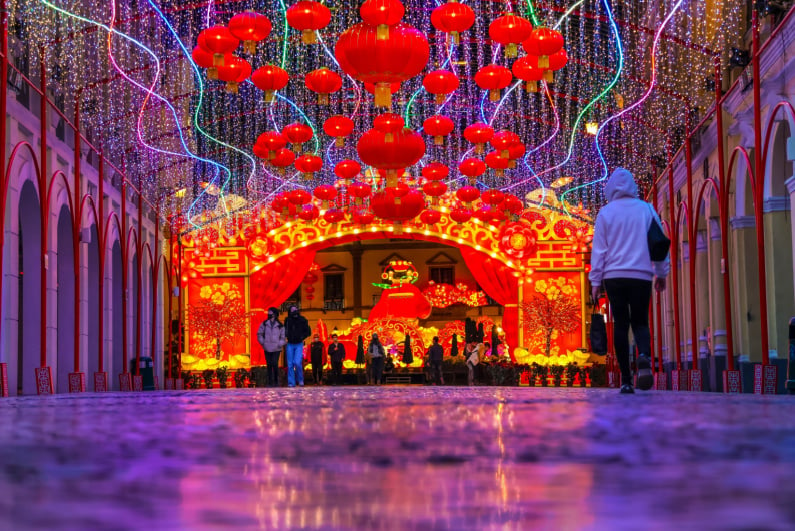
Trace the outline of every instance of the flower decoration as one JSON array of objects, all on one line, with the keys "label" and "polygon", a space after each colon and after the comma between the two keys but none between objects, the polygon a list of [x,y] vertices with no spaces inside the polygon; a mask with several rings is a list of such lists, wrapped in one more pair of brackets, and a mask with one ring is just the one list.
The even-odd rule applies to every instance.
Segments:
[{"label": "flower decoration", "polygon": [[508,223],[502,229],[499,236],[499,246],[501,251],[512,258],[520,260],[524,260],[529,258],[536,254],[537,250],[538,233],[525,223]]}]

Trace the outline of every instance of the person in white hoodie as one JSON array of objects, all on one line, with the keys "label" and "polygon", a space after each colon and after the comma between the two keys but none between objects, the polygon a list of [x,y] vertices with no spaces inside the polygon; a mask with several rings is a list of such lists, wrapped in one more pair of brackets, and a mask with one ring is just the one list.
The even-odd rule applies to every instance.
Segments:
[{"label": "person in white hoodie", "polygon": [[668,256],[664,261],[652,262],[649,253],[647,235],[652,222],[660,223],[659,218],[650,204],[638,198],[638,189],[632,174],[624,168],[617,168],[611,175],[605,187],[606,204],[601,209],[596,217],[591,257],[591,270],[589,275],[594,301],[598,298],[600,291],[605,288],[614,318],[614,347],[622,378],[621,394],[634,394],[630,367],[628,331],[631,326],[639,354],[637,361],[638,389],[649,390],[653,383],[650,358],[651,346],[649,323],[649,305],[653,286],[659,292],[665,289],[670,266]]}]

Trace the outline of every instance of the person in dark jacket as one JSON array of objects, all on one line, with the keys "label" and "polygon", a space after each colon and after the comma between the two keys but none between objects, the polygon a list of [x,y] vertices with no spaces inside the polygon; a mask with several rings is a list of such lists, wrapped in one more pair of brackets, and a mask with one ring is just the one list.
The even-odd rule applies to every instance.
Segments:
[{"label": "person in dark jacket", "polygon": [[303,358],[304,340],[311,335],[311,330],[306,318],[300,315],[298,308],[295,306],[291,306],[288,316],[285,321],[285,335],[287,342],[286,356],[287,358],[287,367],[288,387],[295,387],[296,383],[303,388],[304,383],[303,372]]},{"label": "person in dark jacket", "polygon": [[346,354],[345,349],[343,344],[339,343],[337,334],[332,334],[332,339],[333,343],[329,346],[328,351],[331,363],[334,385],[339,385],[342,380],[342,372],[343,364]]},{"label": "person in dark jacket", "polygon": [[431,370],[431,378],[433,385],[439,384],[443,385],[444,383],[442,372],[443,349],[439,342],[439,337],[433,337],[433,343],[428,351],[428,357]]},{"label": "person in dark jacket", "polygon": [[310,355],[313,375],[314,385],[322,385],[323,367],[323,361],[325,346],[318,334],[315,333],[314,340],[310,345]]},{"label": "person in dark jacket", "polygon": [[385,350],[379,339],[377,334],[373,332],[371,341],[368,347],[368,351],[371,357],[373,380],[376,385],[380,385],[382,379],[385,360]]},{"label": "person in dark jacket", "polygon": [[278,368],[279,360],[282,349],[286,343],[284,325],[278,320],[279,310],[271,306],[268,311],[268,317],[260,326],[258,330],[257,338],[265,353],[267,368],[268,382],[268,386],[278,386]]}]

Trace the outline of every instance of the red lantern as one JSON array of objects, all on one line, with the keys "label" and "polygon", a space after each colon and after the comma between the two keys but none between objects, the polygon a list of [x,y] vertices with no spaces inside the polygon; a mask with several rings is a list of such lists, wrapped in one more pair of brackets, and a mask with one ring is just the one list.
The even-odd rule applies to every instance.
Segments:
[{"label": "red lantern", "polygon": [[441,212],[434,210],[426,210],[421,213],[420,218],[421,222],[426,225],[432,225],[438,223],[441,219]]},{"label": "red lantern", "polygon": [[395,186],[386,188],[387,193],[393,196],[396,203],[399,204],[401,203],[401,199],[409,193],[410,189],[406,184],[402,182],[398,182]]},{"label": "red lantern", "polygon": [[434,9],[431,15],[431,21],[433,26],[438,30],[446,33],[450,33],[456,45],[460,42],[460,33],[468,30],[475,23],[475,13],[469,6],[455,2],[448,2]]},{"label": "red lantern", "polygon": [[335,49],[335,56],[342,70],[359,81],[375,84],[375,104],[379,107],[391,107],[392,84],[405,81],[419,74],[426,66],[430,52],[429,44],[424,34],[416,29],[401,23],[396,24],[390,28],[389,37],[383,40],[377,40],[377,28],[363,22],[349,28],[339,37]]},{"label": "red lantern", "polygon": [[423,184],[423,192],[428,196],[432,198],[432,203],[435,204],[438,202],[438,198],[446,193],[448,188],[446,184],[442,182],[438,181],[431,181]]},{"label": "red lantern", "polygon": [[323,215],[324,220],[330,224],[335,225],[341,221],[344,220],[345,216],[344,211],[334,209],[326,211]]},{"label": "red lantern", "polygon": [[467,177],[473,185],[478,176],[482,175],[485,171],[486,167],[482,160],[475,158],[467,158],[459,164],[459,172]]},{"label": "red lantern", "polygon": [[502,202],[498,205],[498,209],[504,212],[506,216],[511,214],[514,215],[521,213],[524,208],[523,202],[515,196],[511,194],[506,194]]},{"label": "red lantern", "polygon": [[225,55],[234,52],[240,42],[237,38],[232,35],[226,26],[218,25],[205,29],[199,34],[206,46],[202,46],[213,53],[214,66],[224,66]]},{"label": "red lantern", "polygon": [[435,70],[425,75],[423,79],[423,85],[427,92],[435,95],[435,102],[440,105],[444,103],[446,95],[451,93],[458,89],[460,83],[459,79],[454,73],[444,70]]},{"label": "red lantern", "polygon": [[334,115],[325,120],[324,125],[324,132],[328,135],[336,138],[335,147],[344,147],[344,138],[350,135],[354,128],[354,123],[350,118],[340,115]]},{"label": "red lantern", "polygon": [[345,181],[353,180],[361,171],[361,166],[356,160],[346,159],[335,164],[334,172],[336,176]]},{"label": "red lantern", "polygon": [[[391,94],[395,94],[399,92],[401,87],[401,82],[396,82],[389,85],[389,89]],[[369,83],[365,82],[364,85],[365,90],[369,93],[375,95],[376,87],[375,83]]]},{"label": "red lantern", "polygon": [[402,197],[400,203],[396,202],[394,197],[391,193],[384,191],[375,194],[371,200],[371,209],[378,217],[395,222],[403,222],[418,216],[425,206],[425,202],[423,194],[417,190],[412,189]]},{"label": "red lantern", "polygon": [[365,226],[373,222],[374,218],[373,214],[369,212],[364,212],[362,213],[358,213],[353,215],[353,221],[357,223],[361,226]]},{"label": "red lantern", "polygon": [[489,90],[489,97],[490,101],[499,101],[500,97],[500,91],[508,86],[511,82],[513,78],[512,72],[505,67],[498,65],[492,64],[483,67],[476,73],[474,79],[478,86],[484,90]]},{"label": "red lantern", "polygon": [[318,94],[318,104],[325,105],[329,103],[329,94],[336,92],[342,87],[342,80],[340,76],[334,72],[324,67],[313,71],[309,73],[305,76],[305,84],[308,89]]},{"label": "red lantern", "polygon": [[255,147],[259,146],[267,152],[265,157],[268,161],[275,155],[277,151],[285,147],[286,143],[286,138],[279,133],[274,131],[267,131],[259,135]]},{"label": "red lantern", "polygon": [[400,130],[404,127],[405,123],[403,119],[400,115],[393,113],[383,113],[375,118],[373,122],[373,128],[385,134],[384,135],[384,140],[387,144],[393,142],[394,133]]},{"label": "red lantern", "polygon": [[334,186],[330,185],[321,185],[314,188],[314,196],[323,201],[323,208],[328,209],[329,202],[333,200],[338,194],[337,190]]},{"label": "red lantern", "polygon": [[285,173],[285,169],[294,163],[295,159],[295,155],[290,149],[282,148],[275,152],[274,156],[269,160],[270,164],[278,169],[279,173],[283,175]]},{"label": "red lantern", "polygon": [[518,59],[513,63],[512,68],[513,74],[519,79],[525,82],[525,90],[529,93],[533,93],[538,92],[537,83],[543,79],[544,75],[543,69],[537,68],[538,58],[534,56],[525,56]]},{"label": "red lantern", "polygon": [[307,180],[312,179],[314,173],[320,171],[322,168],[323,163],[320,157],[313,155],[306,154],[297,158],[294,164],[297,170],[303,173],[303,178]]},{"label": "red lantern", "polygon": [[454,128],[454,124],[452,120],[445,116],[435,115],[426,119],[423,123],[423,129],[428,134],[434,136],[434,145],[442,145],[444,142],[444,137],[451,133]]},{"label": "red lantern", "polygon": [[256,87],[265,92],[266,102],[272,102],[275,91],[280,90],[286,86],[289,80],[289,77],[286,71],[279,67],[274,65],[266,65],[255,70],[251,76],[251,81]]},{"label": "red lantern", "polygon": [[528,39],[522,42],[522,46],[529,55],[539,56],[538,67],[544,69],[549,68],[549,56],[556,53],[563,48],[564,42],[563,36],[558,32],[549,28],[535,28],[532,32]]},{"label": "red lantern", "polygon": [[465,223],[471,219],[472,215],[471,211],[467,209],[461,208],[460,207],[452,210],[450,214],[450,218],[454,220],[455,222],[460,224]]},{"label": "red lantern", "polygon": [[248,61],[230,54],[225,57],[223,65],[217,67],[217,76],[219,80],[226,82],[226,90],[231,93],[238,94],[238,87],[239,83],[244,82],[251,74],[252,68]]},{"label": "red lantern", "polygon": [[508,151],[509,167],[513,169],[516,165],[516,160],[524,156],[526,152],[526,148],[524,144],[520,142],[516,142],[508,145]]},{"label": "red lantern", "polygon": [[213,53],[200,46],[196,46],[192,51],[191,55],[193,60],[199,67],[208,69],[208,79],[213,80],[217,79],[217,67],[214,66]]},{"label": "red lantern", "polygon": [[288,192],[287,197],[288,201],[293,204],[298,206],[306,204],[310,202],[312,197],[310,193],[303,189],[296,189]]},{"label": "red lantern", "polygon": [[505,58],[515,58],[517,55],[517,44],[522,42],[529,38],[533,30],[531,22],[524,18],[513,14],[507,14],[496,19],[489,25],[489,35],[492,40],[505,46]]},{"label": "red lantern", "polygon": [[464,133],[464,138],[475,145],[475,153],[480,155],[483,151],[484,145],[491,140],[494,134],[493,128],[487,124],[483,123],[475,123],[465,128]]},{"label": "red lantern", "polygon": [[449,168],[443,164],[438,162],[432,162],[425,166],[422,170],[422,174],[427,180],[432,181],[439,181],[443,180],[447,178],[449,174]]},{"label": "red lantern", "polygon": [[554,80],[554,71],[557,71],[565,67],[568,61],[568,57],[565,49],[561,48],[559,51],[548,56],[549,69],[544,72],[545,81],[551,84]]},{"label": "red lantern", "polygon": [[509,159],[501,156],[499,152],[493,151],[486,155],[485,160],[486,165],[495,170],[496,176],[501,177],[504,175],[504,170],[508,168],[509,164]]},{"label": "red lantern", "polygon": [[357,205],[362,203],[364,198],[369,197],[372,192],[372,188],[369,184],[362,182],[355,182],[347,187],[348,194],[353,197],[354,197],[354,201]]},{"label": "red lantern", "polygon": [[479,191],[476,187],[472,186],[465,186],[456,191],[456,197],[464,203],[469,204],[478,199],[480,195]]},{"label": "red lantern", "polygon": [[419,134],[409,129],[405,128],[393,134],[393,141],[388,144],[385,140],[385,134],[375,129],[369,130],[362,135],[357,144],[357,151],[362,162],[378,169],[386,171],[387,186],[394,186],[398,176],[397,170],[401,170],[418,162],[425,154],[425,143]]},{"label": "red lantern", "polygon": [[236,15],[231,18],[228,25],[231,34],[242,41],[245,53],[252,54],[256,53],[256,43],[267,38],[272,30],[272,26],[270,21],[266,16],[253,12],[245,12]]},{"label": "red lantern", "polygon": [[499,190],[495,189],[489,189],[484,191],[481,195],[482,201],[488,205],[495,206],[499,204],[504,200],[505,194]]},{"label": "red lantern", "polygon": [[500,151],[500,156],[504,158],[509,158],[509,149],[512,144],[520,143],[520,139],[518,135],[510,131],[504,130],[496,133],[495,134],[490,141],[490,143],[496,150]]},{"label": "red lantern", "polygon": [[293,123],[286,126],[282,129],[281,133],[292,146],[295,151],[299,153],[301,152],[301,145],[311,139],[313,135],[313,129],[306,125],[299,123]]},{"label": "red lantern", "polygon": [[493,220],[493,214],[491,210],[487,207],[482,207],[474,211],[473,216],[484,224],[488,223]]},{"label": "red lantern", "polygon": [[398,0],[366,0],[360,8],[360,14],[364,22],[377,27],[377,40],[385,40],[389,38],[389,27],[399,23],[405,12],[403,4]]},{"label": "red lantern", "polygon": [[317,42],[316,30],[324,28],[328,25],[331,19],[331,14],[329,9],[325,5],[314,1],[302,0],[289,7],[286,12],[287,23],[293,28],[302,32],[302,42],[305,44],[312,44]]}]

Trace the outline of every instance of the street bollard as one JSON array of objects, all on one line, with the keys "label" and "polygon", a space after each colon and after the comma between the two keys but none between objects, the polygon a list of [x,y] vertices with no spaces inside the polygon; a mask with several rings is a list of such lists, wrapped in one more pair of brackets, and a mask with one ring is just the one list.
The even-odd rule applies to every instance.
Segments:
[{"label": "street bollard", "polygon": [[788,366],[786,388],[790,394],[795,394],[795,316],[789,321],[789,347]]}]

